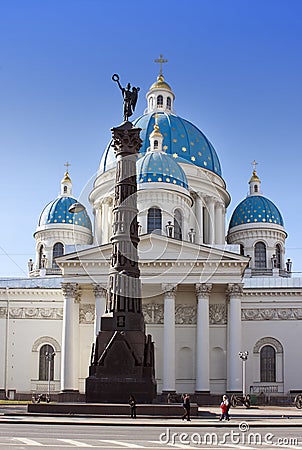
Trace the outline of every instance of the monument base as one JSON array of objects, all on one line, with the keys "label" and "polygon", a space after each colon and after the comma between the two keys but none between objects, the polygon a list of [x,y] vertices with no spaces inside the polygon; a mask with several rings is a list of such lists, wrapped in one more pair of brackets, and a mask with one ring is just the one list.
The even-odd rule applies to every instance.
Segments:
[{"label": "monument base", "polygon": [[86,402],[91,403],[119,403],[128,402],[130,395],[134,396],[137,402],[142,403],[151,403],[156,396],[156,383],[154,375],[154,350],[150,335],[145,335],[143,331],[123,331],[119,332],[101,331],[97,336],[95,348],[94,360],[89,369],[89,376],[86,380]]},{"label": "monument base", "polygon": [[0,389],[0,400],[5,400],[6,398],[6,390],[4,389]]},{"label": "monument base", "polygon": [[137,402],[142,403],[152,403],[152,402],[156,395],[156,384],[149,379],[124,378],[98,378],[94,376],[91,376],[86,379],[86,403],[128,403],[130,394],[134,396]]},{"label": "monument base", "polygon": [[83,401],[83,394],[80,394],[78,390],[64,390],[58,394],[58,402],[76,402]]}]

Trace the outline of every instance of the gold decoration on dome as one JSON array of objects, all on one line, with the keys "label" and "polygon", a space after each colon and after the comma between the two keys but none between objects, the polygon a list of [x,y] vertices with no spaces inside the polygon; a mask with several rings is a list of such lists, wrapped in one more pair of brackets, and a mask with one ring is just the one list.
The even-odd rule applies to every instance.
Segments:
[{"label": "gold decoration on dome", "polygon": [[154,60],[155,63],[159,63],[160,65],[160,71],[159,75],[162,75],[162,65],[163,63],[167,63],[168,61],[167,59],[163,59],[163,55],[161,53],[159,58]]},{"label": "gold decoration on dome", "polygon": [[165,89],[170,91],[171,92],[173,91],[167,82],[165,82],[164,77],[163,75],[158,75],[156,83],[155,81],[150,88],[150,90],[157,89]]},{"label": "gold decoration on dome", "polygon": [[250,180],[250,182],[260,182],[260,180],[258,176],[256,171],[256,167],[258,164],[255,159],[251,164],[253,165],[253,171],[252,176]]},{"label": "gold decoration on dome", "polygon": [[152,137],[157,136],[162,137],[162,132],[161,134],[160,129],[158,123],[158,116],[157,112],[154,116],[155,120],[154,128],[150,135],[150,137]]},{"label": "gold decoration on dome", "polygon": [[63,165],[66,166],[66,169],[63,180],[62,179],[62,183],[67,182],[71,182],[71,180],[69,176],[68,167],[72,165],[71,164],[70,165],[68,161]]}]

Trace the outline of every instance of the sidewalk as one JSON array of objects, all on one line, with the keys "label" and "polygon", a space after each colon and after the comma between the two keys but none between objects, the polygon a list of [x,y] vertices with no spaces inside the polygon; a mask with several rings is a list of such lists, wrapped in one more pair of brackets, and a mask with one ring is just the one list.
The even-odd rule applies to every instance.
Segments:
[{"label": "sidewalk", "polygon": [[17,409],[13,406],[5,406],[1,405],[0,412],[0,423],[24,423],[67,425],[115,426],[138,426],[161,427],[237,427],[244,421],[250,427],[302,427],[302,412],[294,407],[251,407],[249,410],[244,407],[231,408],[230,413],[231,420],[228,422],[219,422],[220,409],[217,407],[199,407],[199,418],[193,418],[191,422],[183,421],[179,418],[171,418],[144,416],[138,416],[136,420],[123,416],[101,417],[103,416],[63,415],[27,414],[26,407]]}]

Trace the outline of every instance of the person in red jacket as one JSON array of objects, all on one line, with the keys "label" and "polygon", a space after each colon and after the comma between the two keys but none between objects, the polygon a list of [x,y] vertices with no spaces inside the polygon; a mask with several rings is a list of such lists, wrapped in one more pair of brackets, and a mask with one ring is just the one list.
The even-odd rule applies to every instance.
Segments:
[{"label": "person in red jacket", "polygon": [[228,410],[229,412],[229,401],[227,396],[225,394],[222,399],[222,401],[220,405],[221,413],[221,415],[219,419],[220,421],[225,420],[230,420]]}]

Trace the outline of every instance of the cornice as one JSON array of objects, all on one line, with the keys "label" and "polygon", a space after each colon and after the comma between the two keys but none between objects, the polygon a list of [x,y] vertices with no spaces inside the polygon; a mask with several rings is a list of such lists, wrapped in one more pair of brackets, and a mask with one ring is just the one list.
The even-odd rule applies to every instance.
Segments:
[{"label": "cornice", "polygon": [[247,291],[243,288],[243,296],[246,297],[272,297],[285,296],[289,297],[294,296],[302,296],[302,288],[299,289],[301,290],[296,290],[298,288],[293,288],[294,290],[290,290],[291,288],[286,287],[288,288],[284,288],[284,290],[280,290],[280,288],[270,288],[273,290],[265,290],[265,288],[263,288],[263,290],[256,291],[252,291],[252,290]]}]

